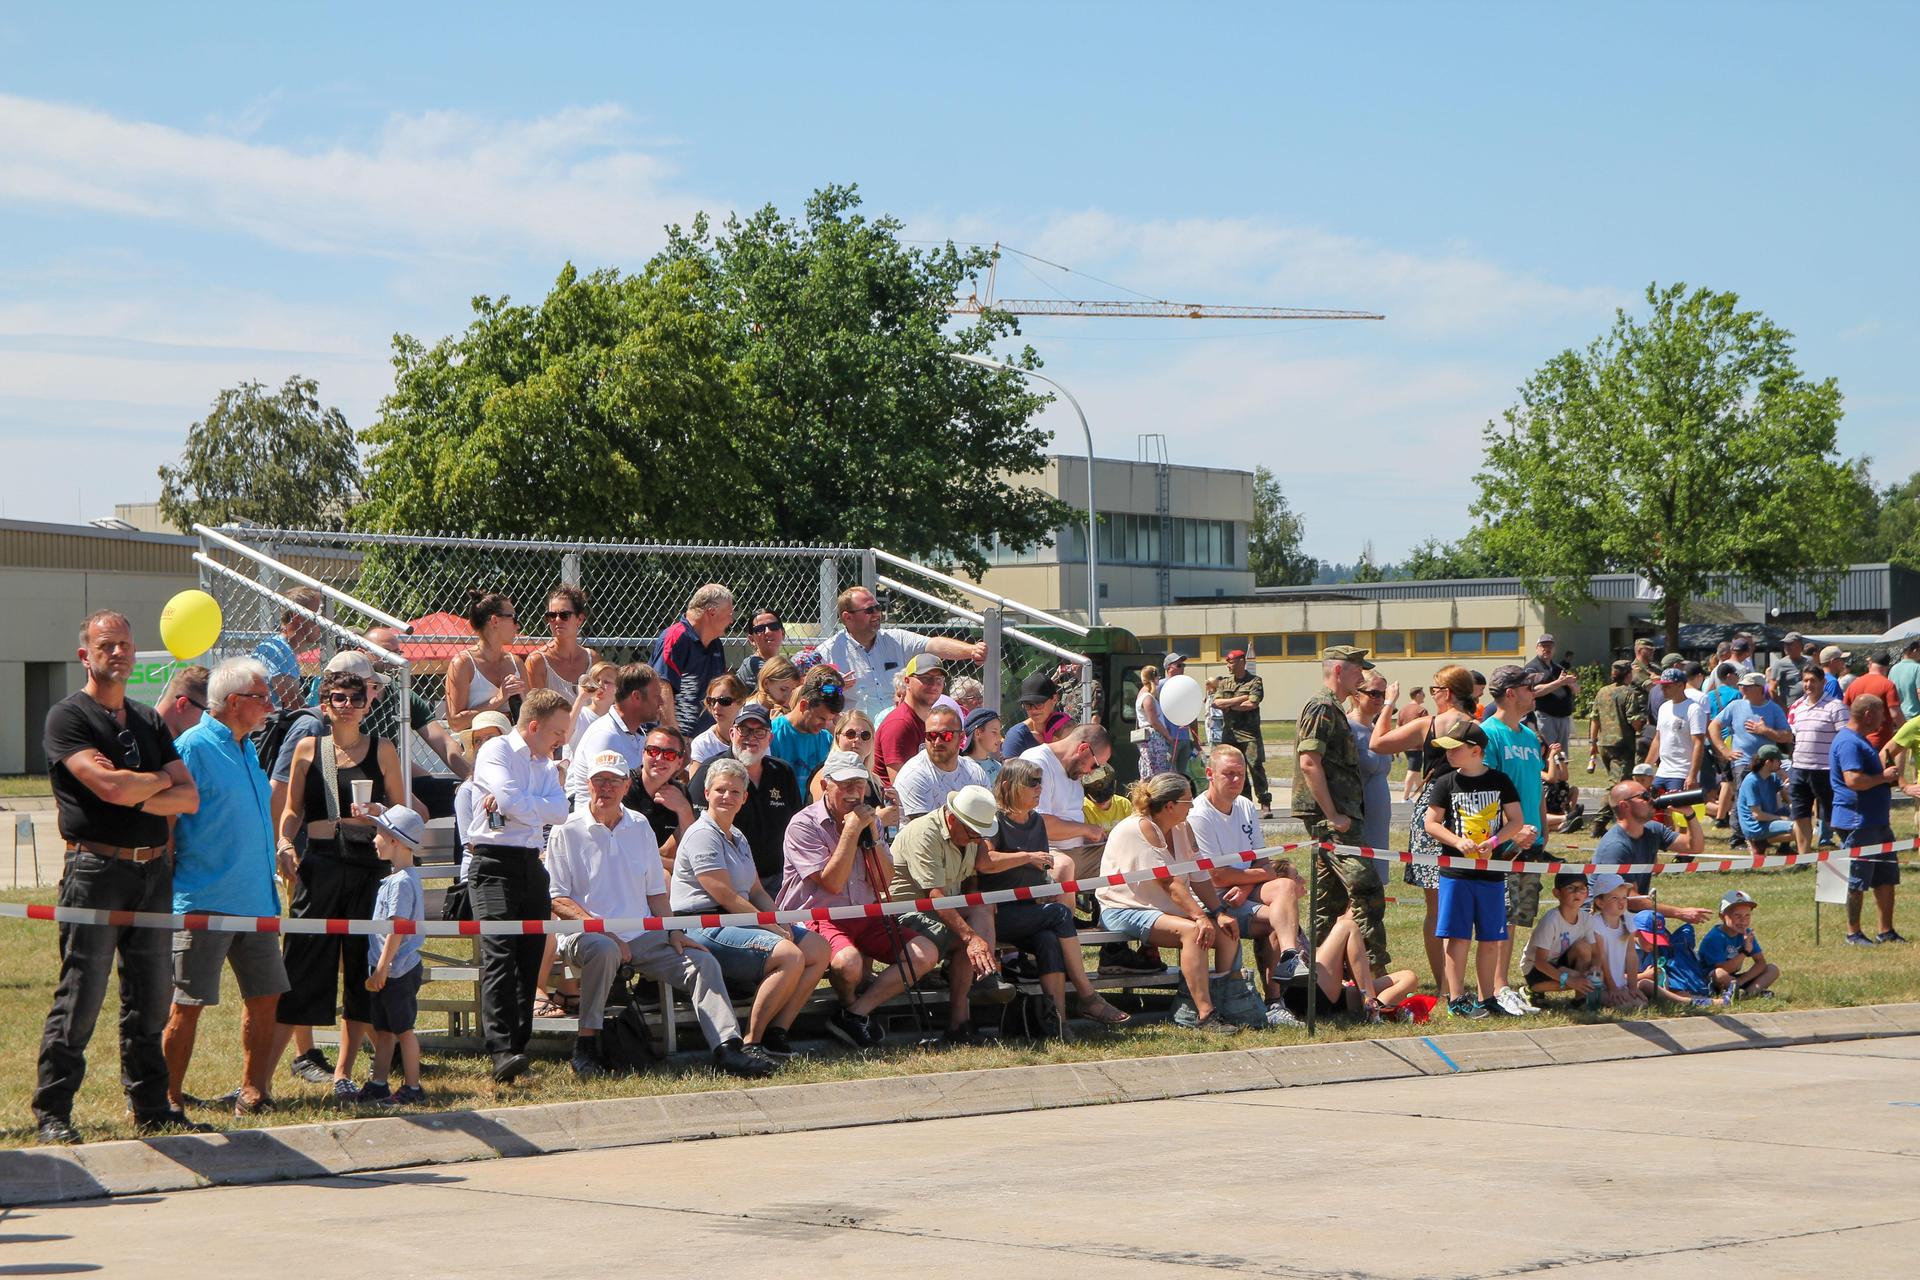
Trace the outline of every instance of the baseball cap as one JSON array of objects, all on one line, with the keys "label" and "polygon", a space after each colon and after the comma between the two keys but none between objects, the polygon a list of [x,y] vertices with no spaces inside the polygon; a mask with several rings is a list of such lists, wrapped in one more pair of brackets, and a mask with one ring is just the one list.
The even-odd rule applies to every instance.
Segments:
[{"label": "baseball cap", "polygon": [[1779,760],[1785,758],[1779,746],[1770,743],[1761,747],[1754,752],[1753,759],[1755,763],[1771,760]]},{"label": "baseball cap", "polygon": [[1796,631],[1790,631],[1783,636],[1782,641],[1783,644],[1792,643],[1804,643],[1805,637],[1800,633]]},{"label": "baseball cap", "polygon": [[903,672],[908,676],[925,676],[935,672],[945,675],[945,669],[941,660],[930,653],[921,653],[908,660]]},{"label": "baseball cap", "polygon": [[1902,653],[1910,653],[1920,648],[1920,634],[1907,639],[1903,644],[1902,649]]},{"label": "baseball cap", "polygon": [[1683,669],[1678,666],[1672,666],[1663,670],[1659,676],[1659,682],[1663,684],[1684,683],[1686,679]]},{"label": "baseball cap", "polygon": [[1631,924],[1637,939],[1641,942],[1656,949],[1670,948],[1671,940],[1665,929],[1660,916],[1657,910],[1649,908],[1633,913]]},{"label": "baseball cap", "polygon": [[1742,687],[1765,686],[1765,677],[1759,672],[1746,672],[1739,678],[1738,685]]},{"label": "baseball cap", "polygon": [[995,835],[998,828],[997,808],[992,792],[986,787],[976,784],[970,784],[952,795],[947,802],[946,808],[972,831],[983,838]]},{"label": "baseball cap", "polygon": [[857,753],[849,751],[835,751],[829,753],[821,767],[821,772],[827,781],[834,782],[853,780],[869,780],[870,773]]},{"label": "baseball cap", "polygon": [[1827,645],[1821,650],[1819,659],[1822,664],[1838,659],[1847,659],[1852,656],[1850,652],[1844,651],[1837,645]]},{"label": "baseball cap", "polygon": [[1237,648],[1229,651],[1222,656],[1224,660],[1244,659],[1247,655],[1245,650]]},{"label": "baseball cap", "polygon": [[1540,673],[1514,664],[1506,664],[1495,669],[1488,681],[1488,693],[1496,699],[1512,689],[1523,687],[1531,687],[1540,683]]},{"label": "baseball cap", "polygon": [[388,808],[382,813],[370,819],[379,831],[401,842],[411,849],[417,849],[422,842],[425,832],[425,822],[416,811],[408,807],[396,805]]},{"label": "baseball cap", "polygon": [[595,754],[588,770],[588,776],[609,775],[622,778],[631,777],[631,766],[622,753],[614,750],[606,750]]},{"label": "baseball cap", "polygon": [[387,678],[377,673],[369,657],[362,651],[355,649],[343,649],[329,660],[325,668],[326,673],[346,673],[358,676],[364,680],[384,685],[390,682]]},{"label": "baseball cap", "polygon": [[1365,669],[1374,669],[1375,664],[1368,660],[1368,650],[1352,646],[1341,645],[1329,647],[1323,650],[1322,659],[1357,663]]},{"label": "baseball cap", "polygon": [[1880,665],[1889,667],[1893,665],[1893,658],[1891,652],[1885,651],[1881,651],[1869,656],[1869,661]]},{"label": "baseball cap", "polygon": [[1656,647],[1655,642],[1651,637],[1642,637],[1636,639],[1634,643],[1634,649],[1646,648],[1650,650]]},{"label": "baseball cap", "polygon": [[1734,651],[1743,652],[1750,650],[1752,646],[1752,640],[1744,635],[1737,635],[1731,639],[1731,647]]},{"label": "baseball cap", "polygon": [[1660,665],[1663,669],[1680,666],[1685,660],[1682,654],[1675,652],[1669,652],[1661,657]]},{"label": "baseball cap", "polygon": [[1632,663],[1626,659],[1617,659],[1610,664],[1610,672],[1615,675],[1622,675],[1631,671]]},{"label": "baseball cap", "polygon": [[756,702],[747,702],[736,714],[734,723],[737,725],[745,721],[754,720],[770,726],[771,720],[769,712],[763,704]]},{"label": "baseball cap", "polygon": [[1590,897],[1598,898],[1627,884],[1624,877],[1616,873],[1602,872],[1590,877]]},{"label": "baseball cap", "polygon": [[1542,633],[1536,640],[1536,645],[1552,644],[1556,643],[1555,638],[1551,633]]},{"label": "baseball cap", "polygon": [[1757,906],[1754,899],[1748,894],[1742,890],[1734,889],[1724,895],[1719,906],[1719,911],[1722,915],[1735,906],[1742,905]]},{"label": "baseball cap", "polygon": [[1485,750],[1488,741],[1483,728],[1477,723],[1470,722],[1458,727],[1450,736],[1441,736],[1433,738],[1433,745],[1446,749],[1463,746],[1472,746]]},{"label": "baseball cap", "polygon": [[1058,686],[1051,676],[1044,672],[1037,672],[1030,675],[1023,680],[1018,701],[1023,706],[1037,705],[1057,696],[1059,691]]},{"label": "baseball cap", "polygon": [[1175,651],[1170,651],[1164,656],[1162,667],[1169,667],[1177,663],[1185,663],[1187,660],[1185,656]]},{"label": "baseball cap", "polygon": [[1633,778],[1652,778],[1655,774],[1654,766],[1643,762],[1634,766],[1632,773]]},{"label": "baseball cap", "polygon": [[513,725],[504,713],[496,711],[485,711],[476,715],[470,727],[473,732],[489,729],[505,734],[512,732]]},{"label": "baseball cap", "polygon": [[983,706],[965,714],[963,721],[963,730],[970,736],[985,726],[999,720],[1001,716],[998,710]]}]

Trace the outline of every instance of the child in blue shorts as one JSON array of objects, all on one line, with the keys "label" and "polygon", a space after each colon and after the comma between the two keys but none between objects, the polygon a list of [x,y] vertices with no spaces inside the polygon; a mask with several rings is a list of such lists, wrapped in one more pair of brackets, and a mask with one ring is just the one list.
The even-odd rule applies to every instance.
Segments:
[{"label": "child in blue shorts", "polygon": [[[387,1106],[417,1105],[427,1100],[420,1079],[420,1044],[415,1030],[419,989],[423,976],[421,935],[396,933],[368,937],[369,955],[366,987],[373,997],[371,1004],[374,1056],[369,1078],[358,1093],[357,1101]],[[372,919],[424,919],[424,899],[414,868],[414,855],[425,834],[424,822],[414,810],[393,805],[374,817],[376,851],[393,869],[378,887]],[[388,1076],[397,1048],[405,1084],[397,1091],[389,1089]]]},{"label": "child in blue shorts", "polygon": [[[1444,941],[1446,1005],[1451,1016],[1475,1019],[1488,1017],[1490,996],[1502,985],[1499,943],[1507,938],[1505,891],[1506,872],[1443,865],[1439,870],[1436,937]],[[1427,833],[1445,849],[1468,858],[1491,857],[1518,834],[1524,824],[1517,787],[1509,777],[1485,764],[1486,734],[1477,723],[1456,724],[1447,736],[1434,737],[1432,746],[1443,750],[1454,772],[1431,785],[1424,823]],[[1478,1000],[1465,995],[1465,971],[1469,944],[1476,939],[1481,944],[1476,957]]]},{"label": "child in blue shorts", "polygon": [[1733,998],[1772,997],[1771,987],[1781,974],[1779,968],[1767,960],[1751,924],[1755,903],[1748,894],[1737,889],[1727,892],[1720,905],[1720,922],[1707,932],[1699,947],[1699,960],[1708,971],[1714,990],[1725,990]]}]

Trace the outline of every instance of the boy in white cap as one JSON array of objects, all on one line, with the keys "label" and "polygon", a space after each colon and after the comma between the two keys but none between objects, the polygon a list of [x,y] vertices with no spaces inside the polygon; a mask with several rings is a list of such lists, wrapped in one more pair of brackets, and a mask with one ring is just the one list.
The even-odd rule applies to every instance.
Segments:
[{"label": "boy in white cap", "polygon": [[[415,1030],[419,989],[423,976],[421,935],[396,932],[368,938],[369,972],[364,984],[370,993],[374,1055],[369,1077],[355,1100],[391,1106],[417,1105],[427,1100],[420,1082],[420,1044]],[[393,870],[379,885],[372,914],[373,920],[424,919],[424,898],[414,868],[414,857],[424,836],[425,824],[417,811],[392,805],[373,817],[376,852]],[[405,1083],[399,1091],[391,1090],[387,1080],[397,1045]]]},{"label": "boy in white cap", "polygon": [[1755,902],[1746,892],[1736,889],[1724,895],[1719,908],[1720,922],[1707,931],[1697,951],[1702,966],[1708,969],[1713,989],[1726,991],[1730,998],[1753,997],[1772,997],[1771,987],[1781,974],[1779,968],[1767,960],[1751,924]]}]

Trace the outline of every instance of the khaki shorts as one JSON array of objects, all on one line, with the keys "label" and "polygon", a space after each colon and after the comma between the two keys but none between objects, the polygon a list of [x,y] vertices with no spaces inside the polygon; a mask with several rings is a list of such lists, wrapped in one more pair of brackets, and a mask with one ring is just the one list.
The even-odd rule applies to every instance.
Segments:
[{"label": "khaki shorts", "polygon": [[[1542,876],[1535,872],[1516,872],[1508,876],[1505,888],[1505,904],[1509,929],[1515,931],[1531,928],[1537,920],[1542,889]],[[1531,859],[1546,857],[1537,847],[1521,856]]]},{"label": "khaki shorts", "polygon": [[[282,994],[291,989],[278,936],[270,934],[180,930],[174,934],[172,947],[174,1003],[191,1006],[217,1006],[220,999],[222,964],[231,964],[243,1000]],[[363,938],[349,938],[349,944],[366,945]]]}]

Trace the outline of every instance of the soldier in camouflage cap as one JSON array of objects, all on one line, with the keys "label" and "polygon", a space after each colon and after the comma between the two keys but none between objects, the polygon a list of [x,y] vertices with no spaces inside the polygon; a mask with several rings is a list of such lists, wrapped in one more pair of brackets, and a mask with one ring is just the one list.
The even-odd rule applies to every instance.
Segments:
[{"label": "soldier in camouflage cap", "polygon": [[[1372,666],[1366,651],[1349,646],[1334,646],[1322,651],[1324,688],[1306,701],[1297,720],[1292,811],[1304,824],[1310,839],[1329,844],[1352,844],[1362,822],[1364,784],[1357,747],[1344,707]],[[1384,973],[1389,957],[1384,926],[1385,890],[1371,859],[1353,853],[1330,853],[1323,848],[1315,850],[1318,871],[1312,907],[1314,937],[1324,939],[1340,916],[1351,909],[1374,967]]]}]

